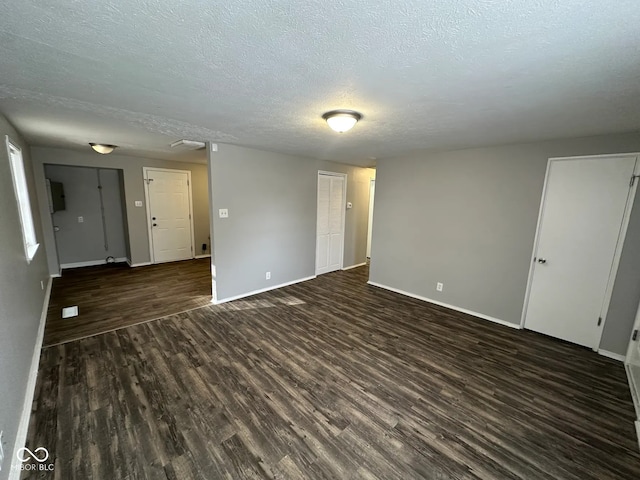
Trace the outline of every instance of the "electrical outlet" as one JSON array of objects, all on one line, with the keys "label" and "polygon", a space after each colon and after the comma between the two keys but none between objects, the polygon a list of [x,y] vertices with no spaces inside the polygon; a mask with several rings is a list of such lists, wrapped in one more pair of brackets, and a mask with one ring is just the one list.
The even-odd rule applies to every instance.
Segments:
[{"label": "electrical outlet", "polygon": [[440,292],[444,291],[443,290],[443,283],[437,282],[436,286],[436,290]]},{"label": "electrical outlet", "polygon": [[84,220],[83,216],[78,216],[78,223],[83,223],[84,221]]},{"label": "electrical outlet", "polygon": [[266,272],[266,276],[265,274],[266,280],[270,280],[271,278],[271,272]]},{"label": "electrical outlet", "polygon": [[228,218],[229,216],[229,214],[228,209],[219,209],[219,217],[222,218]]}]

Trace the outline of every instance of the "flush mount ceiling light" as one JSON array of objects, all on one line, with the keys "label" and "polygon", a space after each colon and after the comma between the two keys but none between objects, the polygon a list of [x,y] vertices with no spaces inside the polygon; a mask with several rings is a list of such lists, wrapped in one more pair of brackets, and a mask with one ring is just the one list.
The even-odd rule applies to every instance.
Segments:
[{"label": "flush mount ceiling light", "polygon": [[339,133],[343,133],[351,129],[363,117],[360,113],[350,110],[333,110],[322,115],[322,118],[325,119],[330,128]]},{"label": "flush mount ceiling light", "polygon": [[93,150],[101,154],[108,154],[112,153],[115,148],[118,146],[114,145],[103,144],[93,143],[89,143]]}]

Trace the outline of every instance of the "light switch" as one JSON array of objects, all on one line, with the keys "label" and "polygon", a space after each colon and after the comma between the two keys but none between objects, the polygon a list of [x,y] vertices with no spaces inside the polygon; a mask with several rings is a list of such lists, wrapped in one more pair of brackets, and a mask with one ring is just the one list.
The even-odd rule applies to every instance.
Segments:
[{"label": "light switch", "polygon": [[83,216],[79,216],[78,219],[78,223],[83,223],[84,221],[84,220]]},{"label": "light switch", "polygon": [[229,216],[228,209],[219,209],[219,217],[222,218],[228,218]]},{"label": "light switch", "polygon": [[143,202],[141,201],[135,201],[135,207],[141,207],[143,206]]}]

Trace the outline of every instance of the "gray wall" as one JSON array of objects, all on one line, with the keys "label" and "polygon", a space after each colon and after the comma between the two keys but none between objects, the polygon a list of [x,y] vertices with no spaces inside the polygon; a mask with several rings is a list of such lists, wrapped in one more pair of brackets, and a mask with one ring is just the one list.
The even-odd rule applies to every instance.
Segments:
[{"label": "gray wall", "polygon": [[[109,256],[116,258],[127,258],[122,199],[120,188],[122,170],[54,165],[45,165],[45,175],[48,179],[62,183],[65,195],[65,210],[53,213],[53,224],[59,229],[55,234],[59,261],[62,266],[77,263],[103,261]],[[105,230],[103,226],[100,192],[102,192],[106,227],[107,249],[105,249]],[[83,217],[84,222],[78,223],[78,217]],[[98,182],[98,171],[100,175],[100,183]],[[98,189],[99,183],[103,189]]]},{"label": "gray wall", "polygon": [[[43,164],[53,164],[121,169],[123,171],[126,220],[126,228],[130,253],[131,264],[143,264],[150,261],[150,257],[143,177],[143,166],[192,171],[192,182],[196,255],[202,253],[200,249],[202,243],[209,243],[209,215],[207,197],[208,186],[207,167],[204,163],[200,164],[125,156],[116,154],[102,155],[93,152],[87,145],[87,152],[64,149],[41,147],[31,147],[36,183],[40,207],[43,219],[45,242],[49,259],[49,269],[52,274],[57,274],[59,264],[55,248],[53,229],[46,199],[46,187]],[[143,201],[143,207],[135,207],[136,200]]]},{"label": "gray wall", "polygon": [[625,355],[627,350],[629,339],[640,301],[640,188],[639,187],[635,199],[622,252],[621,259],[617,273],[602,340],[600,347],[606,350]]},{"label": "gray wall", "polygon": [[[547,161],[549,157],[631,152],[640,151],[640,135],[625,134],[446,152],[420,152],[400,158],[378,160],[370,277],[371,281],[515,324],[520,323]],[[620,354],[625,353],[633,317],[628,315],[639,296],[629,299],[621,293],[621,288],[638,291],[638,279],[628,272],[622,272],[615,286],[612,316],[606,322],[601,348]],[[436,282],[444,282],[444,292],[436,292]],[[636,255],[629,246],[625,254]]]},{"label": "gray wall", "polygon": [[21,137],[2,115],[0,115],[0,205],[0,329],[0,414],[0,428],[4,433],[4,443],[5,458],[0,473],[0,479],[8,478],[11,462],[15,455],[14,449],[18,427],[23,410],[31,363],[44,302],[45,293],[41,288],[40,281],[47,283],[48,276],[45,249],[41,243],[31,263],[27,264],[24,251],[21,229],[5,142],[5,134],[9,136],[22,150],[38,242],[42,242],[43,237],[36,199],[33,171],[28,147]]},{"label": "gray wall", "polygon": [[[366,248],[368,199],[368,185],[373,172],[368,169],[220,144],[217,151],[210,154],[212,186],[212,214],[214,257],[212,261],[216,267],[216,298],[220,300],[312,276],[315,272],[317,170],[347,173],[347,201],[353,202],[353,208],[346,212],[344,267],[366,262]],[[220,219],[217,214],[220,207],[229,209],[229,218]],[[271,280],[264,279],[266,271],[271,271]]]}]

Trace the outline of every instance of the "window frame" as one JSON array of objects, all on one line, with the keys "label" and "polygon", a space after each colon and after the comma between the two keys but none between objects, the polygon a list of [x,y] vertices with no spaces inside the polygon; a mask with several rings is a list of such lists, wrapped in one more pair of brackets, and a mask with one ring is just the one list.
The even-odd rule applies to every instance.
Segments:
[{"label": "window frame", "polygon": [[32,208],[31,207],[31,197],[29,191],[22,150],[7,134],[6,136],[6,143],[7,153],[19,216],[23,243],[26,258],[28,265],[32,261],[39,247],[37,240]]}]

